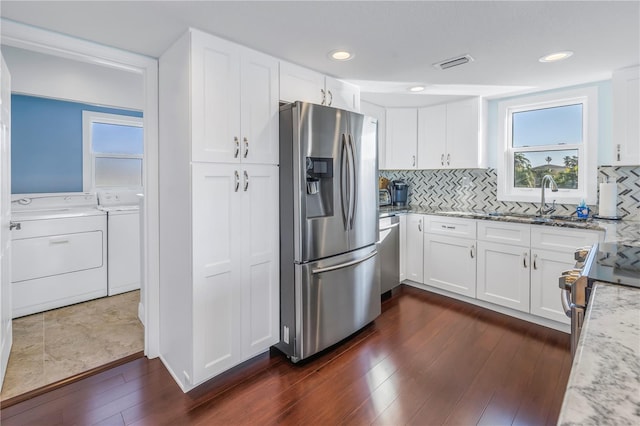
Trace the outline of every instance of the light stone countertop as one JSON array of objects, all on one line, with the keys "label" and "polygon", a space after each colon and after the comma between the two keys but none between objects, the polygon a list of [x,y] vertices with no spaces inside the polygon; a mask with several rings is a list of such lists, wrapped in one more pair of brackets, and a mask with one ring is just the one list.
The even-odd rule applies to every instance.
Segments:
[{"label": "light stone countertop", "polygon": [[590,302],[574,360],[558,423],[560,425],[640,425],[640,289],[611,284],[596,283]]}]

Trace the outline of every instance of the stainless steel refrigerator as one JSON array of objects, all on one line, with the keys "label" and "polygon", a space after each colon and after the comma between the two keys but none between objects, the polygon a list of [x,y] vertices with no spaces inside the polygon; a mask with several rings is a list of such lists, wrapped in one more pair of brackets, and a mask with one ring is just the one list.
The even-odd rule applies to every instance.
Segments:
[{"label": "stainless steel refrigerator", "polygon": [[377,120],[357,113],[309,103],[296,102],[280,108],[280,219],[281,241],[280,261],[281,265],[281,341],[276,346],[295,362],[308,357],[344,339],[375,319],[381,313],[379,268],[376,247],[378,237]]}]

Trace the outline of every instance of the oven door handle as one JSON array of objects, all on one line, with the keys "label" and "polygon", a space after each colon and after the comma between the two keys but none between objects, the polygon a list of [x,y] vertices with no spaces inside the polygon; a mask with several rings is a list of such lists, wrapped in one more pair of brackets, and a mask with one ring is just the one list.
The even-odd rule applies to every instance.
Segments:
[{"label": "oven door handle", "polygon": [[561,290],[561,301],[563,310],[568,317],[571,317],[570,295],[570,290]]}]

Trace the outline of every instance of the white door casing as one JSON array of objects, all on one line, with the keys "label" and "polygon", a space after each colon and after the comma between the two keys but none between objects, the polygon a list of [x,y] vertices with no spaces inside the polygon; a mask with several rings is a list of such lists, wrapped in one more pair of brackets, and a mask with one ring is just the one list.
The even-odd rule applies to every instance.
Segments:
[{"label": "white door casing", "polygon": [[2,44],[28,50],[141,74],[144,80],[144,139],[143,184],[145,191],[141,213],[143,215],[141,235],[142,257],[141,298],[139,314],[145,326],[145,355],[150,358],[159,356],[159,238],[158,175],[158,61],[152,58],[41,29],[0,18]]},{"label": "white door casing", "polygon": [[0,78],[0,95],[0,210],[0,327],[0,388],[1,388],[5,375],[12,344],[12,315],[11,292],[11,242],[10,233],[11,205],[10,199],[11,189],[11,158],[10,154],[11,144],[11,77],[4,59],[0,54],[1,63]]}]

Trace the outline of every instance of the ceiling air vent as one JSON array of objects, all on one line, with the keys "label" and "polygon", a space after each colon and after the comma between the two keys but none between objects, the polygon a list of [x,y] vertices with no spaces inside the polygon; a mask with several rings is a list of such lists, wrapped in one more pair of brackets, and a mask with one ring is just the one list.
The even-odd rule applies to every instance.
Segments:
[{"label": "ceiling air vent", "polygon": [[437,63],[433,64],[434,67],[438,69],[442,69],[442,70],[446,69],[465,64],[474,60],[469,54],[453,58]]}]

